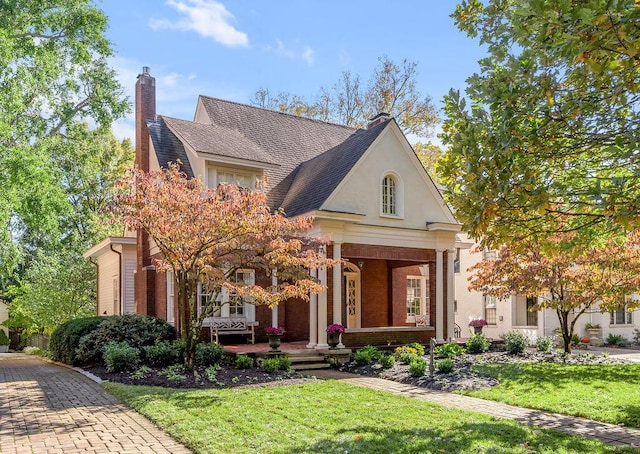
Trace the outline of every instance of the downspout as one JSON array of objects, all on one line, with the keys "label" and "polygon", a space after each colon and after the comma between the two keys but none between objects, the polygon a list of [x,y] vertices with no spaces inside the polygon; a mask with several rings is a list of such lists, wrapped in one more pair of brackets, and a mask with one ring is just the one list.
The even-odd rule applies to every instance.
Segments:
[{"label": "downspout", "polygon": [[98,301],[99,297],[99,267],[98,262],[93,260],[92,257],[88,257],[89,261],[96,267],[96,315],[101,315],[98,313],[99,309]]},{"label": "downspout", "polygon": [[123,279],[122,260],[122,253],[118,251],[113,248],[113,244],[110,244],[111,251],[115,252],[119,257],[119,264],[118,289],[120,309],[120,315],[124,314],[124,310],[123,304],[124,304],[122,296]]}]

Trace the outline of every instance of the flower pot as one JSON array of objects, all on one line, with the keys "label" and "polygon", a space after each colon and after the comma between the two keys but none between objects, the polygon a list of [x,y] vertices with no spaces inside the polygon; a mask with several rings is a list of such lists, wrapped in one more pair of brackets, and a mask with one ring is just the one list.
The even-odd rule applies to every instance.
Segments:
[{"label": "flower pot", "polygon": [[474,334],[481,334],[483,329],[483,327],[481,326],[473,326]]},{"label": "flower pot", "polygon": [[268,335],[268,342],[271,349],[271,351],[280,351],[279,346],[281,345],[281,341],[282,335]]},{"label": "flower pot", "polygon": [[340,342],[340,332],[336,332],[334,333],[328,333],[328,337],[327,342],[329,346],[330,349],[336,349]]}]

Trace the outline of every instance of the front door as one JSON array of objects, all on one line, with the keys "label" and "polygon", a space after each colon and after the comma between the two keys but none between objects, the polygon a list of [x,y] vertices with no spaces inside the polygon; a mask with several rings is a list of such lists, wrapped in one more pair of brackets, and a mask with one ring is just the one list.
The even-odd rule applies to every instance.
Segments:
[{"label": "front door", "polygon": [[344,278],[345,297],[347,321],[347,328],[361,328],[361,300],[360,277],[360,272],[358,268],[349,264],[345,265]]}]

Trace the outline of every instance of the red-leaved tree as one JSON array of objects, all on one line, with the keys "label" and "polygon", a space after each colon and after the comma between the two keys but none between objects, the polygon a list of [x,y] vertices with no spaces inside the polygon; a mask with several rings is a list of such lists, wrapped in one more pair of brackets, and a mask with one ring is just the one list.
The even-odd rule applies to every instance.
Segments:
[{"label": "red-leaved tree", "polygon": [[[308,299],[309,293],[317,293],[327,290],[309,275],[308,269],[334,266],[336,262],[325,258],[319,251],[321,241],[304,236],[312,226],[312,219],[308,217],[287,218],[282,211],[270,211],[265,192],[259,188],[252,191],[232,185],[221,185],[213,189],[205,187],[199,179],[186,178],[177,165],[171,165],[167,170],[147,172],[133,170],[117,184],[119,189],[113,200],[112,211],[129,229],[141,229],[149,235],[161,253],[154,263],[158,272],[172,271],[175,278],[178,306],[177,329],[186,343],[185,366],[193,368],[195,349],[199,339],[204,320],[213,315],[214,304],[224,289],[240,298],[252,300],[256,305],[274,306],[290,298]],[[263,287],[235,280],[236,271],[249,268],[269,275],[277,270],[277,285]],[[197,304],[198,284],[205,285],[211,297]]]},{"label": "red-leaved tree", "polygon": [[[557,234],[545,240],[525,240],[516,247],[505,245],[496,252],[495,258],[483,260],[469,269],[474,273],[470,278],[470,289],[502,299],[508,298],[513,294],[538,297],[534,310],[555,309],[559,322],[566,352],[571,352],[571,341],[577,319],[586,311],[596,307],[602,312],[617,309],[626,297],[640,291],[640,235],[636,231],[623,238],[612,238],[602,244],[594,244],[587,247],[577,247],[570,243],[574,236],[570,233]],[[634,299],[627,303],[628,310],[640,306],[640,300]]]}]

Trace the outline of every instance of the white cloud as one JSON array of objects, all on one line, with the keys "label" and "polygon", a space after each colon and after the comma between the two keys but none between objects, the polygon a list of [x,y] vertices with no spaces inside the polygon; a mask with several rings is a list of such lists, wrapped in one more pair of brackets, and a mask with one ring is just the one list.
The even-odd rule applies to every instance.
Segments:
[{"label": "white cloud", "polygon": [[229,47],[248,46],[249,42],[248,35],[238,30],[229,23],[235,18],[225,7],[222,3],[214,0],[187,0],[183,1],[169,0],[165,3],[172,7],[180,14],[187,17],[174,21],[166,19],[151,19],[148,24],[153,30],[168,29],[174,29],[184,31],[192,31],[206,38],[212,38],[217,42]]},{"label": "white cloud", "polygon": [[312,66],[314,62],[315,52],[309,45],[305,45],[300,53],[286,46],[282,40],[276,38],[276,42],[275,46],[269,45],[264,46],[264,50],[268,52],[272,52],[280,56],[291,59],[301,58],[306,61],[309,66]]},{"label": "white cloud", "polygon": [[315,53],[311,47],[307,46],[305,46],[303,51],[302,54],[302,58],[306,61],[309,66],[312,66],[314,62],[314,55]]}]

